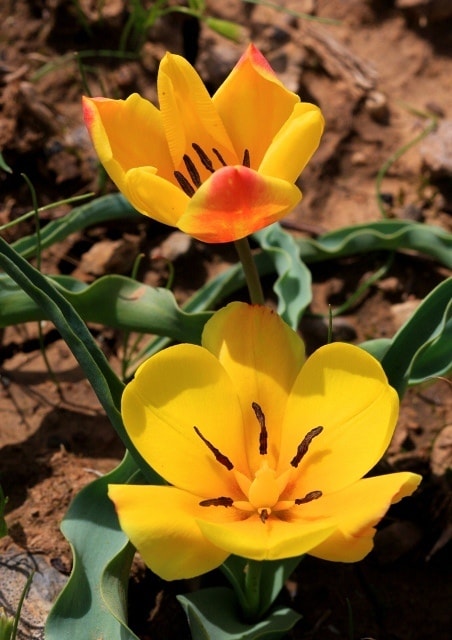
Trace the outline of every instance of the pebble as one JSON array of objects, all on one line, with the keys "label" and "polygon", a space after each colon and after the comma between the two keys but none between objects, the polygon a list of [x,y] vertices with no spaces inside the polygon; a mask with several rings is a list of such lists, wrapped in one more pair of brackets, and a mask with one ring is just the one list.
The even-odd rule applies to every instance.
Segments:
[{"label": "pebble", "polygon": [[434,475],[441,476],[451,469],[452,469],[452,424],[448,424],[442,429],[434,441],[430,458],[430,465]]},{"label": "pebble", "polygon": [[44,640],[44,629],[45,621],[56,598],[66,583],[68,579],[47,563],[43,556],[35,554],[30,554],[16,548],[11,547],[0,555],[0,601],[8,616],[14,616],[28,577],[33,571],[34,573],[30,588],[22,608],[20,618],[18,640]]},{"label": "pebble", "polygon": [[387,96],[379,91],[370,91],[365,101],[365,109],[373,120],[378,123],[385,125],[389,123],[390,113]]},{"label": "pebble", "polygon": [[452,120],[444,120],[439,122],[436,130],[429,134],[421,144],[419,149],[423,166],[430,173],[432,178],[452,178]]}]

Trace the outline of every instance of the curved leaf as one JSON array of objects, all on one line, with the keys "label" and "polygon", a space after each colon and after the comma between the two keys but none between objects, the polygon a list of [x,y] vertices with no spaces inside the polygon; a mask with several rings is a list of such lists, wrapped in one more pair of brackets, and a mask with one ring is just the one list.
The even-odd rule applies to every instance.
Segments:
[{"label": "curved leaf", "polygon": [[413,250],[431,256],[447,267],[452,268],[452,234],[441,228],[411,221],[389,220],[382,220],[377,222],[345,227],[323,235],[315,240],[305,239],[296,240],[300,253],[301,258],[307,263],[311,263],[329,259],[382,250]]},{"label": "curved leaf", "polygon": [[279,640],[294,626],[301,616],[289,608],[276,608],[264,619],[256,623],[246,624],[239,618],[239,606],[232,588],[216,587],[200,590],[189,595],[177,596],[177,598],[182,605],[187,616],[193,640]]},{"label": "curved leaf", "polygon": [[[121,464],[108,474],[96,480],[82,490],[74,499],[61,525],[62,531],[71,545],[74,559],[73,569],[68,582],[53,606],[46,623],[46,640],[72,640],[83,637],[83,640],[138,640],[137,636],[127,627],[127,581],[134,552],[133,548],[119,526],[114,507],[107,495],[107,487],[109,483],[145,482],[133,458],[127,452]],[[156,475],[154,482],[160,481]]]},{"label": "curved leaf", "polygon": [[278,312],[291,328],[297,329],[302,313],[312,301],[311,273],[300,257],[299,248],[292,235],[283,230],[280,224],[276,223],[252,235],[262,248],[273,265],[278,277],[273,288],[278,298]]},{"label": "curved leaf", "polygon": [[452,350],[451,329],[452,307],[452,277],[437,286],[423,301],[410,318],[395,335],[384,355],[381,362],[391,384],[402,396],[409,382],[416,383],[437,375],[442,375],[452,369]]},{"label": "curved leaf", "polygon": [[50,222],[40,230],[40,242],[38,246],[37,234],[32,234],[19,239],[11,245],[20,254],[26,259],[37,255],[38,247],[42,250],[65,239],[71,234],[91,226],[109,221],[130,217],[138,222],[143,221],[143,216],[136,211],[121,194],[113,194],[100,197],[89,203],[75,208],[68,214]]},{"label": "curved leaf", "polygon": [[[101,278],[90,285],[68,276],[56,276],[47,279],[55,288],[74,308],[85,321],[130,331],[167,336],[175,340],[198,343],[204,325],[211,313],[188,314],[179,308],[173,294],[168,289],[150,287],[125,276],[109,275]],[[4,275],[0,279],[0,327],[24,322],[48,319],[45,309],[34,302],[21,288]]]}]

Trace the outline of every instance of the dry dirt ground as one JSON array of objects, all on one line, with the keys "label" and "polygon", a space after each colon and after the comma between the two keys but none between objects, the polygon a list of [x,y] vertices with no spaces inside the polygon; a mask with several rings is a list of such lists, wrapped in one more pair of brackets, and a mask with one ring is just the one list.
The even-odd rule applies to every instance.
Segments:
[{"label": "dry dirt ground", "polygon": [[[381,218],[375,195],[376,174],[392,154],[411,141],[435,118],[444,135],[433,134],[401,156],[385,176],[381,187],[388,217],[414,219],[452,231],[452,61],[452,10],[448,1],[286,0],[275,4],[339,21],[336,25],[308,22],[265,6],[246,5],[237,0],[207,2],[209,15],[230,19],[242,26],[243,43],[233,44],[196,22],[172,13],[148,33],[137,59],[95,53],[116,49],[126,21],[128,3],[120,0],[3,0],[0,5],[0,150],[13,173],[0,172],[0,225],[30,210],[32,197],[20,173],[26,173],[37,191],[40,206],[99,188],[98,166],[81,120],[80,98],[88,86],[92,94],[124,97],[135,90],[155,101],[155,77],[159,59],[166,50],[185,54],[197,67],[210,90],[214,90],[230,70],[250,38],[259,46],[288,87],[321,106],[328,125],[321,147],[300,181],[305,198],[284,223],[296,234],[314,237],[324,231]],[[359,565],[345,566],[304,559],[284,596],[304,617],[288,637],[295,639],[449,640],[451,625],[451,499],[445,446],[437,438],[452,421],[450,382],[440,380],[407,393],[386,464],[423,473],[425,480],[418,494],[390,512],[377,536],[375,552]],[[0,347],[0,483],[9,498],[7,510],[8,535],[0,541],[0,565],[24,550],[42,558],[63,575],[71,570],[71,554],[58,526],[73,495],[98,475],[111,469],[122,456],[122,447],[66,345],[51,326],[44,325],[46,351],[60,388],[51,380],[39,349],[35,324],[5,329]],[[174,262],[174,293],[182,302],[201,284],[236,258],[228,248],[183,241],[169,229],[145,220],[138,225],[124,222],[89,229],[44,252],[44,272],[72,274],[87,282],[107,272],[128,273],[136,253],[144,252],[140,277],[149,284],[165,284],[169,276],[167,260]],[[338,338],[353,341],[392,335],[430,289],[451,273],[431,260],[400,252],[387,273],[335,322]],[[142,639],[167,640],[190,637],[174,595],[188,588],[185,583],[167,584],[139,570],[130,587],[131,623]],[[315,316],[344,303],[362,282],[385,262],[387,255],[370,254],[363,257],[322,263],[313,268],[314,302],[300,329],[311,349],[324,339],[323,326]],[[123,341],[118,332],[96,326],[92,330],[115,367],[119,365]],[[33,231],[32,225],[22,224],[4,233],[10,241]],[[62,205],[43,214],[43,224],[68,212]],[[9,574],[2,573],[0,606],[5,602]],[[71,53],[84,52],[79,66]],[[27,637],[40,637],[30,626]]]}]

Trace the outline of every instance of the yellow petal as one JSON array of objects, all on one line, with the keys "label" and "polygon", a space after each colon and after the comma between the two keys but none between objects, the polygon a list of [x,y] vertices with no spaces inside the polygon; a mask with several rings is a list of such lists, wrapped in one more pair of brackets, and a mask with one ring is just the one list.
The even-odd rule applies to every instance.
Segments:
[{"label": "yellow petal", "polygon": [[223,496],[235,497],[238,490],[233,473],[217,460],[210,449],[196,432],[194,426],[215,447],[233,463],[235,469],[244,473],[248,471],[244,446],[243,425],[241,411],[236,392],[228,376],[216,358],[199,346],[183,344],[166,349],[152,357],[139,367],[134,379],[125,389],[122,401],[122,413],[126,429],[135,445],[146,461],[168,482],[178,487],[207,498]]},{"label": "yellow petal", "polygon": [[332,535],[309,553],[314,556],[327,560],[342,562],[354,562],[360,560],[368,554],[372,548],[375,531],[374,527],[386,513],[390,505],[413,493],[419,484],[422,478],[416,474],[405,472],[400,472],[361,480],[347,488],[331,495],[324,496],[318,500],[298,507],[300,516],[315,519],[330,516],[338,520],[339,525]]},{"label": "yellow petal", "polygon": [[126,100],[115,100],[103,98],[83,98],[83,104],[85,121],[99,159],[119,189],[123,190],[123,176],[130,168],[151,166],[157,168],[159,175],[174,182],[173,167],[163,129],[160,113],[154,105],[137,94],[133,94]]},{"label": "yellow petal", "polygon": [[285,88],[279,80],[262,54],[251,44],[214,96],[213,101],[231,139],[239,158],[243,158],[245,148],[250,152],[251,168],[257,169],[274,137],[292,113],[294,105],[300,101],[299,97]]},{"label": "yellow petal", "polygon": [[259,468],[261,461],[259,454],[259,424],[252,407],[253,401],[260,405],[265,416],[269,441],[268,451],[270,467],[276,460],[280,443],[282,420],[288,395],[304,360],[304,344],[297,334],[284,323],[278,315],[266,307],[234,302],[217,312],[205,326],[203,334],[202,343],[220,362],[233,382],[242,407],[245,424],[245,440],[251,468],[255,471]]},{"label": "yellow petal", "polygon": [[284,217],[299,201],[301,197],[300,191],[293,184],[279,179],[261,176],[256,172],[243,166],[229,166],[216,171],[197,191],[189,203],[179,222],[179,228],[189,234],[205,242],[220,243],[238,240]]},{"label": "yellow petal", "polygon": [[260,174],[284,179],[293,183],[301,173],[318,147],[324,126],[324,120],[319,107],[306,103],[295,104],[292,114],[272,141],[259,167]]},{"label": "yellow petal", "polygon": [[306,362],[296,380],[288,401],[282,432],[281,458],[278,467],[280,471],[285,470],[295,455],[298,446],[309,431],[323,425],[323,431],[311,442],[308,452],[299,464],[299,479],[294,491],[302,496],[311,491],[318,490],[327,493],[341,489],[353,483],[366,474],[383,455],[392,437],[398,414],[398,400],[396,392],[389,385],[385,374],[379,362],[359,347],[342,343],[333,343],[317,350]]},{"label": "yellow petal", "polygon": [[129,170],[125,176],[122,191],[126,197],[139,212],[167,225],[178,226],[179,219],[183,215],[190,198],[179,188],[168,181],[155,174],[155,170],[149,167],[143,167]]},{"label": "yellow petal", "polygon": [[[180,170],[182,159],[184,154],[192,155],[194,159],[192,144],[195,143],[201,147],[207,155],[211,156],[213,147],[218,150],[227,164],[236,164],[238,160],[223,124],[201,79],[194,69],[185,59],[180,56],[167,53],[161,61],[157,78],[159,99],[162,120],[172,159],[176,169]],[[209,175],[206,169],[198,162],[198,169],[203,180]]]},{"label": "yellow petal", "polygon": [[334,522],[330,519],[325,519],[314,522],[293,523],[284,521],[271,516],[264,524],[256,513],[245,520],[219,523],[209,522],[205,520],[198,520],[198,524],[205,537],[213,544],[229,553],[256,560],[275,560],[302,555],[309,552],[312,548],[317,546],[334,531]]},{"label": "yellow petal", "polygon": [[199,507],[199,498],[172,487],[152,486],[109,485],[109,496],[115,505],[121,527],[138,551],[149,568],[165,580],[173,580],[193,577],[209,571],[221,565],[229,554],[206,540],[194,519],[208,512],[211,519],[228,519],[234,516],[233,509],[222,507]]}]

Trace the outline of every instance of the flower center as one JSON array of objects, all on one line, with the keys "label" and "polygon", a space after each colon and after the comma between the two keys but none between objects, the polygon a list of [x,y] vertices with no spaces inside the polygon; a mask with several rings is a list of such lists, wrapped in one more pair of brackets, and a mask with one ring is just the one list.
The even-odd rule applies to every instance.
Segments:
[{"label": "flower center", "polygon": [[[202,183],[200,171],[202,165],[208,172],[212,174],[217,170],[214,166],[212,159],[197,143],[192,143],[192,148],[196,155],[194,160],[189,154],[184,154],[182,159],[184,163],[187,175],[183,172],[175,170],[173,174],[182,190],[191,198]],[[220,164],[219,168],[228,166],[218,149],[212,147],[211,151],[213,155]],[[249,150],[245,148],[242,165],[246,167],[250,167],[250,157]]]},{"label": "flower center", "polygon": [[[194,429],[196,433],[213,454],[216,460],[229,471],[233,471],[235,479],[243,494],[243,499],[235,500],[231,497],[223,496],[200,501],[200,506],[214,506],[233,507],[249,514],[256,513],[264,524],[272,514],[319,499],[322,495],[322,491],[316,490],[308,493],[303,497],[290,500],[281,500],[282,495],[288,484],[293,472],[290,468],[278,476],[275,470],[269,466],[267,459],[268,443],[268,433],[264,414],[259,404],[253,402],[252,407],[260,427],[259,438],[259,453],[262,457],[262,462],[253,479],[234,469],[233,463],[202,435],[199,429],[195,425]],[[296,469],[307,452],[312,441],[323,431],[323,427],[318,426],[307,433],[297,448],[296,454],[289,464]]]}]

